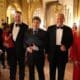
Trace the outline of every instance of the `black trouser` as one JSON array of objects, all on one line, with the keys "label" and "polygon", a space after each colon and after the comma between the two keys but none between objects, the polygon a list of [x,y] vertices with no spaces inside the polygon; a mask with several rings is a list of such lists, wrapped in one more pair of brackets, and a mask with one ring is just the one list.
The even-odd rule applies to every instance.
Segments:
[{"label": "black trouser", "polygon": [[4,69],[5,67],[5,50],[0,56],[0,60],[3,67]]},{"label": "black trouser", "polygon": [[57,79],[60,80],[64,80],[65,69],[66,67],[67,59],[66,55],[67,56],[66,52],[62,52],[60,49],[60,46],[56,46],[55,52],[53,54],[54,57],[53,58],[49,63],[50,68],[49,66],[50,70],[50,80],[56,80],[56,77],[55,78],[56,74],[56,68],[58,71],[58,78]]},{"label": "black trouser", "polygon": [[17,63],[18,61],[19,69],[19,80],[24,80],[25,73],[25,69],[24,56],[20,56],[19,54],[19,57],[17,57],[14,51],[14,49],[7,49],[7,55],[8,63],[10,67],[10,80],[16,80],[16,75],[17,67]]},{"label": "black trouser", "polygon": [[30,57],[34,57],[31,59],[33,59],[33,63],[28,65],[29,67],[29,80],[35,80],[35,66],[36,68],[38,73],[39,79],[40,80],[45,80],[44,73],[44,57],[36,53],[37,54],[35,54],[32,56]]},{"label": "black trouser", "polygon": [[62,64],[63,63],[57,64],[53,62],[54,63],[50,63],[50,74],[49,72],[50,76],[50,80],[56,80],[56,69],[58,70],[58,78],[57,79],[60,80],[64,80],[64,75],[65,71],[66,63]]}]

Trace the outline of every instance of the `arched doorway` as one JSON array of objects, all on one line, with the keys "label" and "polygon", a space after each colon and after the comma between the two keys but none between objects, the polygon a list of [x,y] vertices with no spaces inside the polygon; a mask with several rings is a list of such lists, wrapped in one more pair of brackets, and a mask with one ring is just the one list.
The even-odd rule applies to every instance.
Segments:
[{"label": "arched doorway", "polygon": [[13,16],[16,10],[21,11],[21,10],[20,6],[16,3],[13,4],[8,6],[7,11],[7,15],[6,13],[7,17],[7,23],[9,24],[13,22]]}]

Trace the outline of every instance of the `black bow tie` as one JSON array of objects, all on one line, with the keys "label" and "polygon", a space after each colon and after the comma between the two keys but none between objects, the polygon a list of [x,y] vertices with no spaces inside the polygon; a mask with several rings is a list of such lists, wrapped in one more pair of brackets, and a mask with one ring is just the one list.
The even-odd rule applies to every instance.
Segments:
[{"label": "black bow tie", "polygon": [[16,24],[16,27],[20,27],[20,24]]},{"label": "black bow tie", "polygon": [[55,27],[58,29],[63,29],[63,27]]}]

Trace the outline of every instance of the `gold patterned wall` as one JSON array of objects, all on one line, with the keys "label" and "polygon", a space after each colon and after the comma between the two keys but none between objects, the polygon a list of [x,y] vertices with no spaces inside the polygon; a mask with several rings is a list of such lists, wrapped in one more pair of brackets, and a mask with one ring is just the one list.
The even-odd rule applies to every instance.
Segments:
[{"label": "gold patterned wall", "polygon": [[[32,21],[31,23],[33,15],[33,14],[37,8],[42,8],[42,4],[41,0],[6,0],[6,17],[7,15],[7,11],[9,6],[13,6],[11,7],[14,8],[16,10],[18,10],[22,12],[22,18],[23,22],[27,23],[27,24],[31,25]],[[11,20],[8,20],[9,23],[11,23]],[[12,15],[11,14],[11,16],[12,16]]]},{"label": "gold patterned wall", "polygon": [[54,24],[56,19],[56,14],[61,13],[59,12],[63,12],[63,5],[62,5],[57,2],[49,2],[51,3],[47,3],[46,8],[46,25],[48,26]]},{"label": "gold patterned wall", "polygon": [[0,0],[0,20],[3,19],[5,19],[6,15],[6,4],[5,0]]},{"label": "gold patterned wall", "polygon": [[80,0],[74,0],[74,15],[73,13],[74,17],[74,21],[80,24]]},{"label": "gold patterned wall", "polygon": [[33,15],[36,9],[38,8],[42,8],[41,2],[38,0],[36,0],[30,3],[28,3],[28,22],[31,26],[32,20],[32,19],[34,15]]},{"label": "gold patterned wall", "polygon": [[[42,0],[0,0],[0,19],[5,19],[6,21],[7,17],[8,14],[11,19],[9,20],[11,21],[10,24],[13,20],[12,19],[12,15],[6,13],[10,10],[8,10],[11,5],[12,8],[10,9],[16,10],[18,10],[22,12],[22,18],[23,22],[24,22],[30,25],[31,26],[32,21],[32,17],[35,15],[41,16],[40,17],[42,21],[44,27],[45,24],[45,26],[48,25],[46,26],[53,24],[54,24],[55,20],[55,14],[60,11],[64,10],[65,12],[66,16],[66,21],[67,23],[71,21],[67,19],[70,19],[68,17],[72,15],[68,15],[69,11],[68,10],[66,11],[66,9],[65,10],[63,8],[66,8],[66,7],[62,5],[64,4],[62,4],[58,6],[57,6],[55,2],[53,1],[46,2]],[[75,18],[80,19],[80,0],[74,0],[74,10],[73,8],[74,12],[73,11],[74,15],[74,20],[75,20],[77,19]],[[65,5],[68,6],[68,5],[69,4]],[[14,12],[12,10],[10,11]],[[46,3],[43,3],[44,2]]]}]

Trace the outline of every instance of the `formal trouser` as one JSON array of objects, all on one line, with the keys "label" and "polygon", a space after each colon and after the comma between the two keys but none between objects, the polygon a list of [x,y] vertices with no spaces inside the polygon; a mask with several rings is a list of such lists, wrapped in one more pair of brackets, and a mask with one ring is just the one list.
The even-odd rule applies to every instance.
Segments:
[{"label": "formal trouser", "polygon": [[16,75],[17,67],[17,63],[18,61],[19,69],[19,80],[24,80],[25,72],[25,67],[24,58],[25,60],[24,56],[21,56],[20,58],[20,54],[18,58],[15,53],[14,50],[15,49],[7,49],[7,56],[8,62],[10,69],[10,80],[16,80]]},{"label": "formal trouser", "polygon": [[5,52],[3,52],[0,56],[0,60],[3,67],[4,69],[5,67]]},{"label": "formal trouser", "polygon": [[33,59],[33,63],[28,65],[29,67],[29,80],[35,80],[35,66],[36,68],[38,73],[39,79],[40,80],[45,80],[44,73],[44,58],[41,57],[41,55],[35,55],[32,57],[34,57]]},{"label": "formal trouser", "polygon": [[50,67],[49,65],[50,69],[50,74],[49,72],[50,76],[50,80],[56,80],[56,68],[58,71],[58,76],[57,80],[64,80],[64,76],[66,64],[61,64],[63,63],[57,64],[53,62],[51,63],[50,61]]},{"label": "formal trouser", "polygon": [[62,52],[60,49],[60,46],[56,46],[55,52],[53,53],[51,54],[53,54],[53,58],[52,59],[49,63],[50,73],[49,72],[50,76],[50,80],[56,80],[56,68],[58,71],[58,75],[57,80],[64,80],[64,77],[66,65],[67,61],[67,57],[65,57],[66,52]]},{"label": "formal trouser", "polygon": [[73,68],[73,80],[80,80],[80,63],[79,65],[75,65],[74,63]]}]

